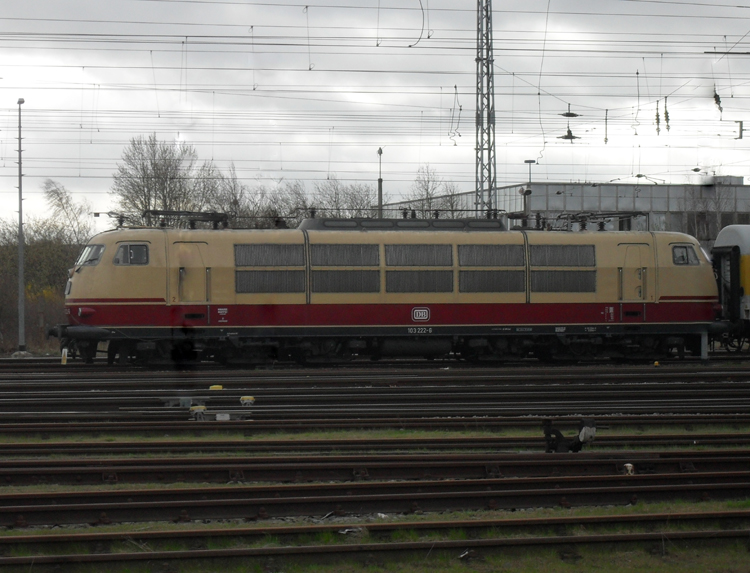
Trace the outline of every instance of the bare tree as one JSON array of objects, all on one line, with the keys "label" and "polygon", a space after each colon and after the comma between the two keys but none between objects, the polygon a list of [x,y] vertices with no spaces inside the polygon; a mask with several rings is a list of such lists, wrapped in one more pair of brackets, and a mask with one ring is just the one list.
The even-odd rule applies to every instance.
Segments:
[{"label": "bare tree", "polygon": [[194,211],[201,211],[208,208],[212,198],[216,196],[219,192],[224,183],[224,176],[214,164],[210,161],[205,161],[192,175],[192,177],[188,184],[191,189],[191,205],[189,210]]},{"label": "bare tree", "polygon": [[413,202],[412,209],[420,213],[422,218],[431,217],[433,212],[439,207],[439,202],[438,197],[444,181],[439,176],[436,171],[427,164],[419,168],[415,179],[412,184],[410,192],[407,194],[406,199]]},{"label": "bare tree", "polygon": [[93,226],[91,220],[91,208],[85,200],[79,203],[74,202],[71,193],[61,184],[51,179],[46,179],[42,186],[44,191],[47,204],[52,212],[52,219],[58,223],[61,229],[65,229],[67,234],[66,241],[71,244],[84,245],[93,233]]},{"label": "bare tree", "polygon": [[428,164],[419,168],[416,178],[412,184],[410,192],[406,197],[406,201],[410,203],[411,209],[419,213],[421,218],[432,218],[438,212],[439,216],[453,218],[462,216],[463,201],[462,194],[455,183],[446,181]]},{"label": "bare tree", "polygon": [[[54,218],[42,219],[30,217],[25,220],[25,271],[24,275],[26,296],[25,315],[29,348],[40,349],[44,348],[51,349],[50,343],[45,340],[45,326],[64,322],[64,289],[68,273],[80,250],[80,245],[75,243],[69,225],[63,221]],[[0,275],[0,350],[9,350],[9,345],[15,342],[18,322],[17,303],[17,276],[18,272],[17,221],[0,219],[0,267],[3,271]]]},{"label": "bare tree", "polygon": [[372,186],[359,183],[345,184],[338,180],[336,175],[332,175],[324,181],[315,183],[313,196],[311,200],[317,211],[322,216],[343,218],[366,217],[371,215],[373,204],[376,200],[376,194]]},{"label": "bare tree", "polygon": [[441,217],[450,218],[461,218],[466,216],[464,212],[466,209],[466,195],[462,193],[456,184],[452,182],[444,182],[442,188],[442,195],[438,197],[440,214]]},{"label": "bare tree", "polygon": [[684,198],[681,202],[683,209],[687,214],[688,222],[687,232],[701,241],[713,241],[721,227],[721,213],[734,211],[731,191],[728,187],[717,185],[713,186],[687,190]]},{"label": "bare tree", "polygon": [[135,218],[142,220],[141,214],[148,210],[163,210],[188,211],[199,210],[202,206],[200,198],[196,198],[193,184],[195,164],[197,160],[196,150],[190,145],[182,142],[160,142],[154,133],[146,138],[139,136],[131,139],[129,146],[123,151],[122,161],[113,177],[114,181],[110,192],[117,200],[118,208]]},{"label": "bare tree", "polygon": [[[377,190],[371,185],[356,182],[348,185],[348,195],[349,193],[348,207],[351,217],[369,217],[376,215],[376,207],[372,207],[377,203]],[[384,192],[383,197],[384,202],[388,202],[388,194]]]},{"label": "bare tree", "polygon": [[269,222],[279,218],[283,220],[290,226],[296,226],[305,218],[309,216],[312,205],[306,191],[303,183],[299,181],[281,182],[276,188],[267,191],[268,200],[267,207]]}]

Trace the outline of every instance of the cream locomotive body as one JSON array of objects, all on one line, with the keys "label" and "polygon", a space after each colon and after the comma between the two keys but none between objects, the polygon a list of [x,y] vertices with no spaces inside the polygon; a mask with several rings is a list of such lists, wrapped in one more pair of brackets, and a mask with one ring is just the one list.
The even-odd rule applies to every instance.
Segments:
[{"label": "cream locomotive body", "polygon": [[288,359],[301,361],[343,359],[353,356],[453,356],[472,360],[532,355],[544,359],[596,356],[659,356],[676,349],[706,356],[708,335],[714,323],[718,294],[711,265],[695,239],[679,233],[502,231],[497,221],[439,220],[313,220],[294,230],[200,230],[123,228],[99,234],[90,241],[71,272],[65,295],[70,324],[57,328],[63,341],[91,360],[100,342],[108,341],[109,360],[198,358],[256,363]]}]

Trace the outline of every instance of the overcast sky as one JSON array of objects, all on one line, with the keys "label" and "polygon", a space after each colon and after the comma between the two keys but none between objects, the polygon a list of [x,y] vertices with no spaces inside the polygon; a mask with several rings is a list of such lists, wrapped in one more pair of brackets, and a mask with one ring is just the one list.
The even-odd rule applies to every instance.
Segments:
[{"label": "overcast sky", "polygon": [[[51,177],[102,212],[112,210],[111,176],[131,137],[155,133],[161,140],[181,140],[194,145],[201,160],[213,160],[222,171],[234,163],[239,177],[251,187],[298,179],[311,191],[315,182],[331,177],[376,185],[380,146],[385,191],[395,200],[408,190],[419,167],[428,164],[443,178],[470,192],[475,187],[476,2],[468,0],[311,0],[307,1],[183,0],[28,0],[3,3],[0,25],[0,217],[12,218],[17,210],[18,97],[26,99],[22,109],[25,213],[44,214],[41,184]],[[527,158],[538,160],[531,177],[540,181],[698,182],[694,167],[708,174],[750,176],[750,132],[741,140],[738,121],[746,121],[750,131],[750,2],[639,0],[493,0],[498,186],[522,183],[528,178]],[[569,129],[579,140],[560,139]],[[578,117],[563,117],[568,108]]]}]

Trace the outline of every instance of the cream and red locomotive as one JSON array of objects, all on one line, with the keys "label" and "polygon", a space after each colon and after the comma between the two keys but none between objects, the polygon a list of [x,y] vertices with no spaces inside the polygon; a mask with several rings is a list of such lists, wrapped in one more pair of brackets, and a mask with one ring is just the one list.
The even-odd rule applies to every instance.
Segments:
[{"label": "cream and red locomotive", "polygon": [[472,360],[535,356],[543,360],[600,356],[651,357],[678,351],[706,357],[709,334],[715,325],[719,293],[711,264],[695,239],[680,233],[591,231],[575,233],[532,230],[506,231],[498,220],[308,219],[297,229],[260,230],[144,228],[120,228],[96,235],[85,248],[71,271],[65,294],[69,324],[56,328],[64,343],[90,361],[104,341],[110,361],[210,359],[225,362],[263,363],[278,360],[341,360],[356,356],[454,357]]}]

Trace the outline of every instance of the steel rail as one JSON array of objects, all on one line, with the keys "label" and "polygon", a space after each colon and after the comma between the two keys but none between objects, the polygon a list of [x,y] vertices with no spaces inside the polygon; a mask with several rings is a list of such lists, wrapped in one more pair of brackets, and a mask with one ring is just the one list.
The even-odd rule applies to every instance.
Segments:
[{"label": "steel rail", "polygon": [[[245,392],[165,393],[161,391],[124,393],[103,391],[94,396],[90,393],[29,394],[19,397],[0,394],[0,413],[6,419],[21,419],[33,416],[66,419],[85,416],[128,418],[135,415],[174,418],[176,413],[185,415],[192,405],[203,405],[213,410],[232,410],[239,414],[259,419],[286,417],[327,417],[342,416],[381,417],[404,412],[424,416],[520,415],[537,413],[541,415],[563,415],[575,412],[591,415],[619,413],[694,413],[742,412],[750,408],[750,385],[739,387],[696,389],[679,384],[669,388],[662,386],[655,388],[636,386],[610,394],[605,386],[596,391],[576,392],[571,389],[548,388],[547,392],[487,392],[477,389],[463,389],[460,394],[436,393],[433,388],[417,392],[391,389],[386,392],[376,392],[366,389],[347,394],[336,393],[320,394],[315,391],[279,396]],[[241,406],[247,395],[255,396],[255,405],[251,408]]]},{"label": "steel rail", "polygon": [[[745,471],[750,467],[750,451],[691,456],[688,452],[678,456],[636,452],[578,455],[573,454],[537,455],[487,454],[354,455],[234,457],[148,458],[100,459],[7,460],[0,468],[0,483],[7,485],[45,484],[86,485],[125,483],[175,483],[179,482],[232,483],[284,482],[289,483],[379,480],[474,479],[511,477],[615,476],[629,473],[670,475],[684,473]],[[60,497],[39,493],[37,500]]]},{"label": "steel rail", "polygon": [[[19,565],[28,566],[52,564],[97,564],[146,561],[159,562],[187,561],[193,563],[219,559],[223,562],[232,559],[241,559],[244,567],[253,563],[248,561],[254,558],[263,560],[274,557],[282,557],[286,559],[330,556],[341,560],[350,555],[352,559],[366,558],[374,554],[390,554],[394,556],[418,552],[436,557],[451,550],[455,558],[465,557],[472,558],[480,557],[481,553],[502,548],[571,546],[601,544],[628,544],[648,542],[655,542],[661,545],[666,542],[708,540],[712,541],[746,539],[750,536],[750,529],[729,531],[701,531],[561,536],[503,539],[481,539],[382,543],[318,545],[312,546],[185,550],[165,551],[153,551],[110,554],[41,555],[32,557],[0,557],[0,565]],[[254,565],[262,566],[262,561]]]},{"label": "steel rail", "polygon": [[593,505],[630,505],[639,501],[734,499],[747,497],[750,493],[750,472],[698,472],[689,474],[536,478],[505,478],[501,479],[400,482],[365,482],[338,484],[247,486],[215,488],[58,492],[56,503],[40,504],[40,499],[32,493],[0,495],[0,526],[13,527],[37,525],[159,521],[181,521],[224,519],[263,519],[274,517],[340,515],[386,513],[413,513],[423,511],[470,510]]},{"label": "steel rail", "polygon": [[[750,410],[750,398],[739,400],[735,398],[698,399],[690,400],[676,396],[670,400],[648,401],[604,401],[593,398],[589,401],[558,401],[539,403],[500,404],[488,406],[484,403],[451,405],[434,407],[429,405],[420,406],[408,402],[378,406],[369,405],[337,407],[331,404],[326,406],[319,405],[272,408],[256,405],[251,408],[234,407],[230,408],[215,407],[209,404],[203,415],[212,421],[217,414],[255,421],[287,420],[288,424],[294,425],[301,418],[325,420],[351,421],[358,418],[359,423],[367,425],[369,419],[396,418],[438,418],[459,417],[463,419],[506,416],[511,417],[529,416],[558,417],[574,415],[581,417],[602,417],[615,413],[623,415],[674,415],[697,414],[729,415]],[[40,409],[17,410],[1,412],[4,422],[25,423],[32,421],[56,422],[61,423],[102,421],[125,422],[150,421],[189,421],[191,416],[188,408],[172,407],[123,407],[110,410],[100,408],[65,410],[58,405],[46,405]]]},{"label": "steel rail", "polygon": [[[75,563],[117,563],[159,559],[171,561],[205,559],[284,557],[311,555],[319,556],[326,553],[398,552],[461,550],[470,549],[485,551],[503,547],[539,547],[559,545],[567,546],[604,543],[625,544],[652,542],[733,539],[744,539],[750,536],[749,529],[719,530],[715,528],[687,531],[666,530],[646,533],[537,536],[517,536],[518,532],[550,527],[561,528],[640,524],[652,527],[674,524],[685,526],[717,520],[725,524],[730,520],[744,523],[750,517],[750,513],[741,511],[688,513],[686,514],[660,514],[599,517],[568,517],[533,519],[489,519],[466,521],[379,523],[355,523],[332,525],[284,526],[166,531],[144,531],[7,536],[0,538],[0,545],[21,548],[26,555],[14,557],[0,557],[0,566],[61,565]],[[204,547],[190,550],[150,550],[142,544],[162,541],[199,543],[208,539],[219,539],[230,536],[234,539],[285,538],[332,533],[343,539],[350,533],[356,534],[364,531],[377,537],[391,534],[398,531],[441,532],[458,529],[473,532],[492,530],[499,531],[512,528],[513,538],[494,537],[482,539],[482,544],[440,540],[404,543],[349,543],[343,544],[266,547],[259,553],[256,548],[233,548],[229,554],[226,550],[213,550],[209,555]],[[38,548],[78,546],[92,543],[98,551],[84,552],[67,552],[55,555],[40,553]],[[106,548],[113,542],[139,542],[144,551],[110,553]]]},{"label": "steel rail", "polygon": [[[184,412],[178,412],[174,421],[80,421],[76,423],[36,422],[0,423],[0,433],[4,435],[39,435],[48,440],[52,432],[56,435],[101,434],[133,434],[176,435],[184,433],[241,432],[250,436],[265,431],[299,431],[321,429],[382,428],[496,430],[511,428],[541,428],[543,418],[539,416],[509,416],[419,417],[390,417],[359,419],[333,418],[314,418],[249,420],[205,421],[199,422],[185,420]],[[690,430],[698,426],[711,426],[715,425],[740,427],[750,424],[750,414],[736,413],[720,414],[670,414],[662,415],[650,414],[616,415],[608,414],[596,418],[599,428],[637,427],[683,426]],[[581,417],[566,415],[550,417],[556,427],[566,430],[577,427]]]},{"label": "steel rail", "polygon": [[[227,440],[165,441],[81,442],[61,442],[53,441],[10,443],[0,443],[0,455],[11,456],[125,454],[193,453],[200,452],[204,454],[210,452],[254,454],[269,452],[300,452],[361,451],[452,450],[471,451],[525,448],[532,448],[538,451],[545,449],[545,442],[540,430],[539,436],[493,437],[460,437],[376,439],[355,439],[247,440],[243,439]],[[750,433],[706,433],[615,435],[604,435],[600,433],[593,447],[598,450],[605,448],[684,446],[750,446]]]},{"label": "steel rail", "polygon": [[150,541],[199,538],[219,538],[223,537],[242,538],[277,537],[287,538],[291,536],[312,535],[319,533],[339,533],[343,536],[363,530],[378,535],[407,530],[438,532],[452,529],[473,530],[510,530],[514,533],[532,531],[551,527],[570,528],[594,528],[598,526],[646,525],[650,527],[689,524],[700,522],[718,521],[726,526],[726,521],[750,522],[750,510],[728,510],[724,511],[704,511],[665,513],[640,513],[594,516],[565,516],[530,518],[503,518],[451,519],[389,522],[368,520],[322,524],[240,526],[216,528],[209,526],[203,528],[171,530],[148,530],[138,529],[125,531],[49,533],[39,534],[17,534],[0,536],[0,546],[33,545],[52,545],[60,543],[90,543],[134,540],[139,541]]},{"label": "steel rail", "polygon": [[403,384],[422,385],[446,385],[470,382],[489,385],[526,384],[533,383],[549,386],[551,377],[556,385],[574,383],[586,385],[674,381],[679,382],[729,380],[747,381],[750,376],[744,366],[706,366],[665,364],[659,367],[603,364],[581,367],[572,365],[518,368],[514,367],[470,368],[458,364],[448,370],[435,368],[414,370],[399,368],[373,372],[371,368],[352,370],[333,368],[308,370],[256,371],[239,370],[167,371],[81,372],[75,369],[63,369],[59,372],[50,374],[35,372],[19,373],[0,371],[0,389],[19,387],[20,382],[30,389],[49,390],[64,388],[85,390],[103,387],[126,389],[139,389],[152,387],[154,383],[170,386],[205,388],[218,382],[230,388],[245,384],[258,388],[301,387],[319,386],[335,388],[367,384],[384,387]]},{"label": "steel rail", "polygon": [[341,403],[362,401],[362,396],[385,403],[407,399],[422,398],[429,394],[435,402],[497,398],[520,401],[540,396],[588,399],[593,394],[610,398],[620,398],[647,396],[651,398],[688,394],[698,397],[711,397],[719,392],[728,396],[747,396],[750,392],[750,380],[720,382],[692,381],[670,381],[656,382],[634,381],[609,384],[602,380],[594,389],[590,384],[571,383],[515,383],[501,386],[485,384],[474,380],[456,380],[450,385],[414,385],[378,386],[353,384],[346,388],[326,388],[311,384],[301,392],[298,386],[263,388],[252,385],[252,381],[245,381],[245,386],[226,388],[222,385],[208,385],[198,388],[186,387],[160,388],[157,381],[149,381],[147,387],[119,388],[103,383],[89,389],[59,388],[52,390],[34,388],[22,382],[17,383],[13,389],[0,389],[0,399],[21,404],[43,401],[106,399],[128,401],[136,399],[169,400],[184,396],[230,402],[248,394],[262,398],[270,404],[295,402],[308,404],[337,402]]}]

